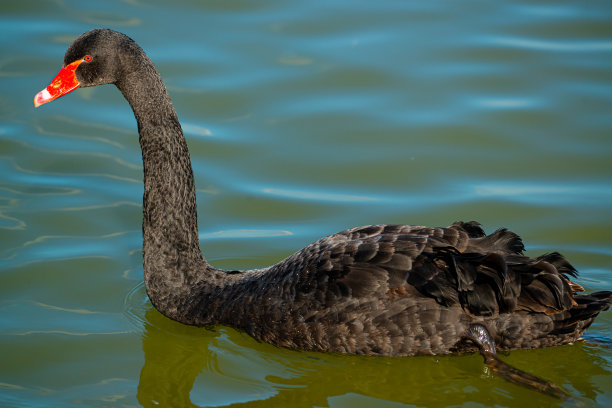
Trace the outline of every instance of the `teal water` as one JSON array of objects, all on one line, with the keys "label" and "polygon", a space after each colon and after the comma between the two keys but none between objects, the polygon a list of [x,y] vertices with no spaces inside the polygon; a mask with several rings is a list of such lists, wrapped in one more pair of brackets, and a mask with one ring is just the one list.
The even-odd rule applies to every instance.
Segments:
[{"label": "teal water", "polygon": [[27,0],[0,4],[0,407],[160,406],[343,407],[460,406],[612,406],[612,312],[603,313],[586,334],[586,342],[555,348],[507,353],[502,359],[563,386],[575,399],[563,403],[504,382],[484,369],[479,355],[406,358],[370,358],[289,351],[262,344],[228,327],[205,329],[181,326],[161,316],[148,302],[142,283],[141,230],[142,166],[135,121],[120,93],[112,86],[82,89],[35,111],[32,97],[50,81],[61,66],[66,47],[77,35],[94,27],[111,27],[134,38],[156,63],[168,87],[188,139],[197,184],[201,242],[206,258],[218,267],[251,268],[272,264],[320,237],[354,226],[376,223],[402,223],[444,226],[456,220],[479,220],[489,232],[504,225],[522,235],[530,255],[559,250],[581,271],[579,282],[590,291],[612,289],[612,4],[606,1],[579,3],[539,1],[492,2],[348,1],[123,1]]}]

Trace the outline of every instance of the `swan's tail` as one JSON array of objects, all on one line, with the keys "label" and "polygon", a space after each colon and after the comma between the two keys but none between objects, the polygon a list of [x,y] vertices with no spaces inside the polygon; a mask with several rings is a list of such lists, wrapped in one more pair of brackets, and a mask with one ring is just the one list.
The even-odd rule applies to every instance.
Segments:
[{"label": "swan's tail", "polygon": [[612,292],[608,291],[600,291],[587,294],[575,295],[574,299],[576,304],[564,313],[560,314],[560,318],[555,321],[555,327],[551,333],[553,335],[561,335],[576,332],[577,329],[581,333],[588,328],[600,312],[608,310],[612,304]]}]

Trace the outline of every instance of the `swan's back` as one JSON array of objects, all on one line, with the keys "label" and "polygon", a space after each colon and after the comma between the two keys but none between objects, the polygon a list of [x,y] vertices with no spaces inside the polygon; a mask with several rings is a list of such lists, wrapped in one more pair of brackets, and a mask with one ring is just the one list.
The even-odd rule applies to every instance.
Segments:
[{"label": "swan's back", "polygon": [[218,321],[241,328],[257,338],[285,347],[363,354],[399,355],[442,354],[476,348],[462,340],[468,327],[476,322],[484,324],[502,349],[543,347],[575,341],[590,324],[596,315],[610,303],[610,292],[583,297],[575,294],[583,288],[568,279],[577,272],[561,255],[554,253],[535,258],[522,256],[523,245],[518,235],[503,229],[486,236],[477,223],[454,223],[446,229],[403,225],[378,225],[355,228],[323,238],[268,269],[244,273],[244,280],[227,291],[217,317]]}]

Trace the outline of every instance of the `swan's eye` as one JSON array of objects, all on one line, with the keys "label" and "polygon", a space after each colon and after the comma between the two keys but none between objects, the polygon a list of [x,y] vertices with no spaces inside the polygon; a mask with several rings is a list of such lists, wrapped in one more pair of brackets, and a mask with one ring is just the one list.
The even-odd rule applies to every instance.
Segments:
[{"label": "swan's eye", "polygon": [[86,62],[90,62],[94,59],[89,55],[87,55],[82,59]]}]

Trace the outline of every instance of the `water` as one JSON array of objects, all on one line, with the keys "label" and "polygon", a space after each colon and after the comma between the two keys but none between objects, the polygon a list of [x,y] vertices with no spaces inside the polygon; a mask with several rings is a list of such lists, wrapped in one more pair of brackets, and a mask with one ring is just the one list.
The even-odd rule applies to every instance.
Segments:
[{"label": "water", "polygon": [[579,282],[589,290],[612,289],[612,7],[607,3],[504,2],[238,1],[118,1],[94,2],[25,0],[0,4],[0,407],[154,406],[387,407],[414,406],[612,406],[612,312],[602,314],[587,333],[587,342],[557,348],[508,353],[503,360],[562,385],[575,399],[565,404],[505,382],[485,370],[479,355],[408,358],[369,358],[289,351],[262,344],[228,327],[205,329],[181,326],[161,316],[149,303],[142,285],[141,232],[142,167],[135,122],[127,104],[113,86],[83,89],[34,111],[31,98],[55,76],[70,40],[93,27],[106,26],[127,33],[146,49],[167,83],[190,145],[197,185],[202,247],[208,259],[218,267],[249,268],[272,264],[318,238],[349,227],[373,223],[449,224],[458,219],[480,221],[489,232],[503,225],[521,234],[531,255],[559,249],[582,271]]}]

